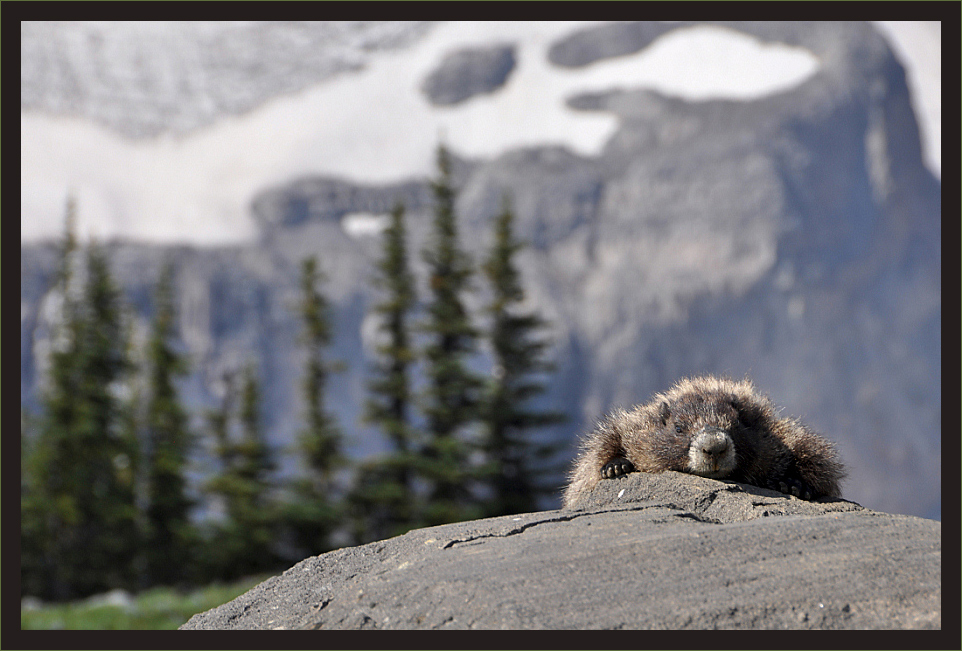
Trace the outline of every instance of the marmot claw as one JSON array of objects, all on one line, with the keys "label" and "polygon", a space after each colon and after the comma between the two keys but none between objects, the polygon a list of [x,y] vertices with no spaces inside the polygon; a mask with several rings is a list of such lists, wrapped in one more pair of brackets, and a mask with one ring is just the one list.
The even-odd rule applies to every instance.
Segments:
[{"label": "marmot claw", "polygon": [[789,480],[779,482],[778,489],[781,493],[789,494],[804,500],[810,500],[812,497],[810,489],[802,482],[794,479],[787,479]]},{"label": "marmot claw", "polygon": [[627,458],[619,457],[609,462],[602,467],[601,472],[602,478],[613,478],[625,475],[635,470],[634,466]]}]

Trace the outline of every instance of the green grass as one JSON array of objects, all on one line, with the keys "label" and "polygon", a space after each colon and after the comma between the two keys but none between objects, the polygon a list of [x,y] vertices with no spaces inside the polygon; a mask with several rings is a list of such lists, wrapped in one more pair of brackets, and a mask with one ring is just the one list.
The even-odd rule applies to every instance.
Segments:
[{"label": "green grass", "polygon": [[130,607],[91,604],[85,601],[62,603],[46,603],[35,609],[21,609],[21,630],[55,629],[78,630],[156,630],[175,629],[186,622],[194,614],[205,611],[232,600],[270,577],[266,575],[244,579],[231,584],[216,584],[187,593],[164,587],[151,589],[135,596]]}]

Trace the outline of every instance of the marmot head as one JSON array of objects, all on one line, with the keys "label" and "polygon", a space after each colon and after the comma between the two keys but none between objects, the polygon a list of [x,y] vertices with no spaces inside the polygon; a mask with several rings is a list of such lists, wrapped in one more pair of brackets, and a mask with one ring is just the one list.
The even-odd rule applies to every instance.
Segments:
[{"label": "marmot head", "polygon": [[759,425],[765,415],[765,405],[755,400],[747,400],[740,384],[728,382],[706,382],[699,378],[681,383],[668,392],[656,397],[653,424],[659,433],[654,438],[661,443],[656,447],[667,469],[680,471],[716,479],[726,478],[746,462],[757,446],[752,439],[759,435]]}]

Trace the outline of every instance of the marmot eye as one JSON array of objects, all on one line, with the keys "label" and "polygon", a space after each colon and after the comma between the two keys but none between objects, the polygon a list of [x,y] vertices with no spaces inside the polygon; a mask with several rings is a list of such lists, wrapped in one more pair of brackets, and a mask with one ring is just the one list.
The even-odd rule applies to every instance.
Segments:
[{"label": "marmot eye", "polygon": [[683,432],[683,429],[681,425],[675,425],[675,429],[676,433],[680,433],[679,434]]}]

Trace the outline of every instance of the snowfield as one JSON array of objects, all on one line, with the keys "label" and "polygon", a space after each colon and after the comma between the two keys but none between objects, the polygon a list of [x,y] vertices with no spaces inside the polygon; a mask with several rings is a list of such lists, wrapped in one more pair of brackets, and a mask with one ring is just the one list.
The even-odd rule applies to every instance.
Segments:
[{"label": "snowfield", "polygon": [[[131,140],[84,119],[53,116],[33,111],[21,111],[21,241],[26,242],[60,236],[66,193],[73,192],[79,204],[78,226],[81,236],[202,245],[219,245],[249,241],[257,234],[249,213],[250,200],[263,189],[303,176],[326,175],[375,184],[431,175],[435,148],[440,138],[461,156],[487,158],[524,145],[562,144],[583,155],[596,155],[617,126],[613,115],[573,111],[564,102],[571,95],[620,87],[645,87],[693,101],[718,98],[748,101],[792,88],[818,71],[818,60],[805,49],[761,43],[748,36],[716,27],[691,27],[668,33],[637,54],[597,62],[581,69],[562,69],[549,64],[546,54],[552,42],[591,23],[455,23],[440,24],[404,50],[371,53],[364,70],[343,73],[309,89],[276,98],[243,115],[224,117],[212,125],[183,135]],[[423,80],[447,53],[458,48],[515,42],[517,65],[502,89],[450,107],[433,107],[419,90]],[[911,87],[920,103],[927,159],[938,176],[940,168],[940,69],[922,63],[940,60],[940,26],[888,23],[880,27],[909,65]],[[377,232],[380,225],[375,215],[345,222],[354,234]]]}]

